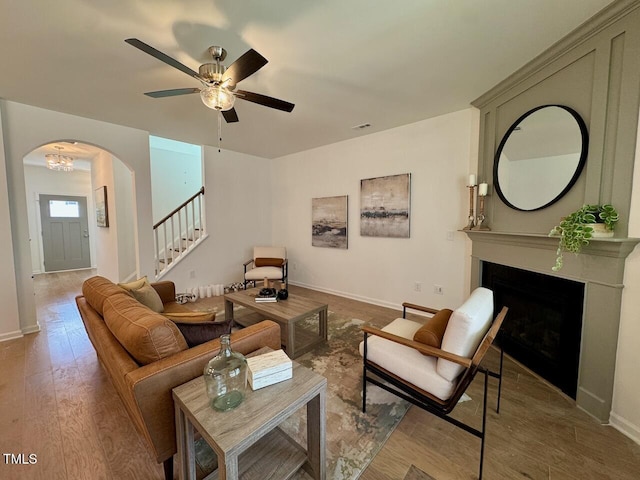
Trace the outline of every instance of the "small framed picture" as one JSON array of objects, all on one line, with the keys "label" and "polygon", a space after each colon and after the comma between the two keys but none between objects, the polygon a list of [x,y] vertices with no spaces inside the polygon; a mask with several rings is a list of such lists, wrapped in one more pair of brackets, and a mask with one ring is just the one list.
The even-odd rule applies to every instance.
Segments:
[{"label": "small framed picture", "polygon": [[94,200],[95,200],[96,217],[97,227],[109,227],[108,207],[107,198],[107,186],[102,186],[95,190]]}]

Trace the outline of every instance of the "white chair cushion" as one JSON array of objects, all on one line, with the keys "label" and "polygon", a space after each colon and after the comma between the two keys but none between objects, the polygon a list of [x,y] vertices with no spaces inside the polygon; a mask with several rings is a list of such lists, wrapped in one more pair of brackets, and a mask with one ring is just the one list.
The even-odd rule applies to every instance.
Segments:
[{"label": "white chair cushion", "polygon": [[255,246],[253,254],[253,259],[260,258],[279,258],[286,259],[286,247],[275,247]]},{"label": "white chair cushion", "polygon": [[[465,357],[470,357],[475,352],[491,324],[493,317],[493,292],[485,287],[479,287],[473,291],[469,298],[456,310],[452,314],[444,334],[441,346],[442,350]],[[450,361],[438,358],[437,367],[437,374],[452,382],[465,368]]]},{"label": "white chair cushion", "polygon": [[[440,376],[436,370],[437,358],[424,355],[413,349],[376,336],[369,336],[367,342],[367,359],[412,384],[443,400],[449,399],[456,384]],[[409,339],[413,339],[414,334],[422,325],[407,319],[397,318],[381,330]],[[360,354],[364,357],[364,340],[359,346]]]},{"label": "white chair cushion", "polygon": [[254,268],[246,272],[245,277],[246,280],[261,280],[267,278],[270,280],[281,280],[283,276],[283,272],[282,268],[278,267],[266,266],[268,267],[260,267]]}]

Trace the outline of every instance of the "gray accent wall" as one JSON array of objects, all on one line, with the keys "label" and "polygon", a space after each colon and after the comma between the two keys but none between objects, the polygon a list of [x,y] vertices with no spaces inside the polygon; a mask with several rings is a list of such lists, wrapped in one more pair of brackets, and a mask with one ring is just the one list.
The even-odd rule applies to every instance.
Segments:
[{"label": "gray accent wall", "polygon": [[[637,239],[627,239],[631,202],[640,99],[640,1],[617,1],[472,103],[480,110],[478,179],[493,185],[494,154],[503,136],[516,119],[534,107],[547,104],[561,104],[576,110],[585,121],[589,134],[589,152],[584,170],[573,187],[561,200],[547,208],[531,212],[517,211],[504,204],[491,187],[486,202],[486,221],[492,232],[472,232],[472,287],[479,284],[483,260],[585,282],[586,292],[577,404],[602,422],[608,421],[612,403],[625,258],[635,247]],[[565,267],[556,273],[552,272],[558,239],[547,238],[547,234],[562,218],[585,203],[613,203],[621,216],[614,239],[592,242],[583,255],[565,255]]]}]

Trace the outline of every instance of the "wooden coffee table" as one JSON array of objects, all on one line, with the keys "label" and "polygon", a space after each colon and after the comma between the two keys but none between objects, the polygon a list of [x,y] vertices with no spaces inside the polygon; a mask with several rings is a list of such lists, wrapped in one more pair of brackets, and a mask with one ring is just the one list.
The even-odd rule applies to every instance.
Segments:
[{"label": "wooden coffee table", "polygon": [[[247,386],[246,397],[238,407],[226,412],[219,412],[211,408],[202,376],[173,389],[176,419],[176,429],[180,480],[196,479],[195,462],[194,429],[198,431],[218,456],[218,468],[207,479],[231,480],[242,479],[287,479],[302,467],[314,480],[326,480],[326,415],[325,410],[327,379],[293,361],[293,375],[291,379],[254,391]],[[300,408],[306,406],[307,426],[307,441],[306,450],[277,426]]]},{"label": "wooden coffee table", "polygon": [[[257,303],[254,298],[260,289],[254,288],[224,295],[225,305],[225,319],[232,319],[241,326],[249,326],[241,319],[234,319],[233,305],[238,304],[258,313],[266,319],[275,321],[281,326],[281,342],[284,349],[290,358],[295,358],[310,350],[317,344],[327,340],[328,305],[297,295],[289,294],[288,299],[272,303]],[[314,325],[300,325],[303,321],[316,314],[318,315],[318,323]]]}]

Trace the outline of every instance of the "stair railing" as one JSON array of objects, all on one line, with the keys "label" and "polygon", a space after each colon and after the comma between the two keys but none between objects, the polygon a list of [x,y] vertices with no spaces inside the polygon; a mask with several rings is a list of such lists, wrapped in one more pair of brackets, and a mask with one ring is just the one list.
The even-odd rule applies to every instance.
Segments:
[{"label": "stair railing", "polygon": [[203,186],[199,191],[171,212],[153,226],[155,242],[155,262],[156,276],[167,270],[170,266],[196,246],[205,235],[202,204],[205,190]]}]

